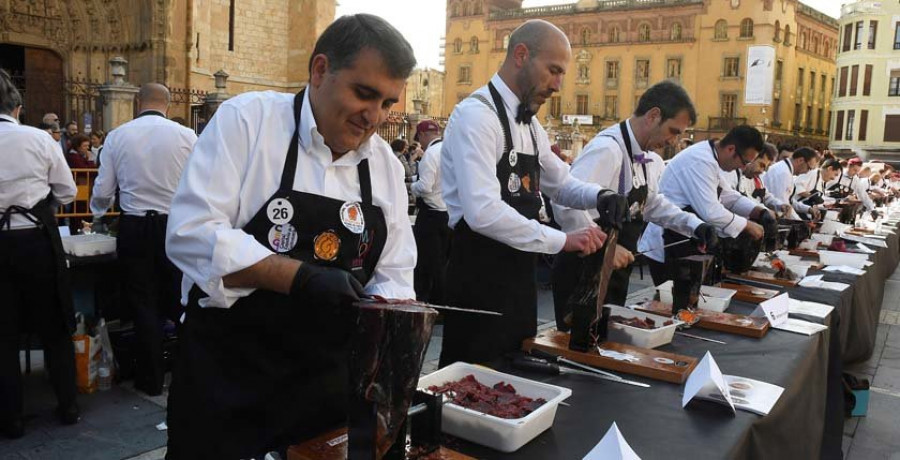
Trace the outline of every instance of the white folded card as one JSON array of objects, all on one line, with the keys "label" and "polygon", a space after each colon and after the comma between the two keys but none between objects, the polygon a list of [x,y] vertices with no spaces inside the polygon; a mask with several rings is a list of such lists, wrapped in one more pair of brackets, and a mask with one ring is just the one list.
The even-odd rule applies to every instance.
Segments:
[{"label": "white folded card", "polygon": [[840,233],[839,236],[843,239],[854,242],[860,243],[864,243],[876,247],[887,248],[887,243],[883,239],[857,236],[844,233]]},{"label": "white folded card", "polygon": [[823,271],[830,272],[840,272],[859,276],[865,274],[865,271],[861,269],[857,269],[849,266],[843,265],[834,265],[832,266],[828,266],[823,269]]},{"label": "white folded card", "polygon": [[773,327],[777,329],[809,336],[823,331],[828,329],[827,326],[794,318],[788,318],[785,322]]},{"label": "white folded card", "polygon": [[789,315],[796,316],[822,324],[834,309],[833,306],[815,302],[803,301],[794,299],[790,299],[789,308]]},{"label": "white folded card", "polygon": [[788,319],[790,299],[788,294],[784,293],[766,301],[760,303],[757,307],[750,315],[754,317],[766,317],[772,326],[777,326],[784,322]]},{"label": "white folded card", "polygon": [[851,285],[843,283],[822,281],[823,275],[812,275],[804,278],[798,283],[800,286],[825,289],[837,291],[843,291]]},{"label": "white folded card", "polygon": [[690,375],[685,385],[683,400],[683,408],[692,400],[696,399],[707,400],[729,406],[734,414],[735,408],[762,415],[767,415],[777,402],[784,390],[782,387],[743,377],[722,374],[710,353],[708,352]]},{"label": "white folded card", "polygon": [[585,456],[583,460],[640,460],[640,458],[629,445],[625,440],[614,421],[611,426],[599,443]]}]

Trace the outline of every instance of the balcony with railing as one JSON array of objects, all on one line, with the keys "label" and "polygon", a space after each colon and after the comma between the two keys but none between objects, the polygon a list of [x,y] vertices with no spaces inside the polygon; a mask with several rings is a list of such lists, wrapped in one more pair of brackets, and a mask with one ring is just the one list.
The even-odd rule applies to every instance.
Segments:
[{"label": "balcony with railing", "polygon": [[613,10],[621,10],[640,9],[698,4],[703,4],[705,0],[598,0],[597,5],[592,8],[576,9],[576,4],[569,4],[505,10],[491,12],[488,20],[499,20],[536,17],[541,17],[570,14],[576,12],[582,13],[589,12],[601,12]]},{"label": "balcony with railing", "polygon": [[747,124],[747,118],[743,117],[708,117],[708,129],[711,131],[727,131],[737,126]]}]

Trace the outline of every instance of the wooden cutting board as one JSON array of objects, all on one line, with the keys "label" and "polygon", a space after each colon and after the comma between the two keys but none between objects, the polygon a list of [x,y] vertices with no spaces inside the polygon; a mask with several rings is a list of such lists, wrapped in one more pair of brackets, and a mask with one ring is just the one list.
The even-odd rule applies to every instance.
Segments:
[{"label": "wooden cutting board", "polygon": [[737,291],[737,293],[731,298],[734,300],[757,304],[775,297],[779,294],[779,291],[771,289],[765,289],[752,286],[722,282],[720,287]]},{"label": "wooden cutting board", "polygon": [[678,384],[683,384],[698,362],[697,358],[612,342],[606,342],[600,345],[601,349],[608,350],[630,355],[637,360],[619,360],[601,355],[595,350],[584,352],[573,351],[568,348],[569,340],[569,334],[555,329],[550,329],[540,332],[535,338],[526,339],[523,343],[523,350],[530,351],[535,348],[554,355],[559,356],[590,366]]},{"label": "wooden cutting board", "polygon": [[[712,330],[756,338],[761,338],[766,334],[770,326],[768,321],[764,318],[758,318],[740,314],[722,313],[698,309],[694,311],[701,319],[691,327]],[[653,301],[636,308],[637,310],[668,317],[672,316],[672,306],[658,301]]]},{"label": "wooden cutting board", "polygon": [[[287,451],[287,460],[347,460],[347,441],[345,436],[347,432],[347,428],[341,428],[324,434],[303,443],[289,447]],[[425,456],[413,457],[417,460],[474,460],[476,459],[446,448],[442,447],[439,450]]]},{"label": "wooden cutting board", "polygon": [[799,280],[791,280],[776,278],[774,274],[755,270],[748,270],[747,272],[740,274],[726,272],[730,277],[755,281],[772,284],[785,287],[793,287],[798,284]]}]

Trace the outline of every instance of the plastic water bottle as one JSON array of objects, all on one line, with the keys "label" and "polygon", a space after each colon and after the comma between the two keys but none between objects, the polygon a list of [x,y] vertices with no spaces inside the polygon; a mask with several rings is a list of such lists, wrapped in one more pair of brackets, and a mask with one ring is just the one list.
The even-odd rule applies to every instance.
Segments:
[{"label": "plastic water bottle", "polygon": [[112,364],[108,354],[102,351],[100,363],[98,369],[98,382],[97,387],[98,391],[105,391],[111,389],[112,385]]}]

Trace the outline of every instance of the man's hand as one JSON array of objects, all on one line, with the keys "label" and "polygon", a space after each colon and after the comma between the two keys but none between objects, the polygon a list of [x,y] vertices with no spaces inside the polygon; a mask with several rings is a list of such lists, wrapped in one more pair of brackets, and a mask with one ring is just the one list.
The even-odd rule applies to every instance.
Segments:
[{"label": "man's hand", "polygon": [[789,204],[784,204],[779,207],[780,213],[784,216],[789,216],[791,213],[792,206]]},{"label": "man's hand", "polygon": [[606,240],[607,236],[599,227],[590,227],[578,231],[567,233],[565,244],[563,248],[563,252],[577,252],[584,256],[592,254],[601,249]]},{"label": "man's hand", "polygon": [[821,211],[816,207],[811,207],[809,211],[810,217],[811,215],[812,220],[816,221],[820,220],[821,216]]},{"label": "man's hand", "polygon": [[762,226],[756,223],[751,221],[747,221],[747,226],[743,229],[743,233],[745,233],[749,236],[754,240],[758,240],[762,239],[765,234],[764,230]]},{"label": "man's hand", "polygon": [[615,269],[619,269],[624,268],[628,266],[634,262],[634,255],[628,250],[622,246],[617,244],[615,250],[616,251],[614,256],[613,267]]},{"label": "man's hand", "polygon": [[711,225],[707,223],[702,223],[696,227],[694,231],[694,236],[698,243],[698,248],[700,251],[705,253],[714,249],[719,245],[718,237],[715,228]]},{"label": "man's hand", "polygon": [[627,199],[624,195],[620,195],[610,190],[603,190],[598,193],[597,200],[597,210],[599,214],[598,223],[601,227],[621,229],[622,224],[625,220],[628,209]]},{"label": "man's hand", "polygon": [[879,211],[872,210],[870,213],[871,217],[873,221],[877,220],[880,216],[881,215],[877,212]]},{"label": "man's hand", "polygon": [[358,301],[365,294],[363,287],[355,277],[345,270],[331,267],[326,267],[304,262],[300,266],[291,285],[290,296],[312,306],[339,307],[346,306]]}]

